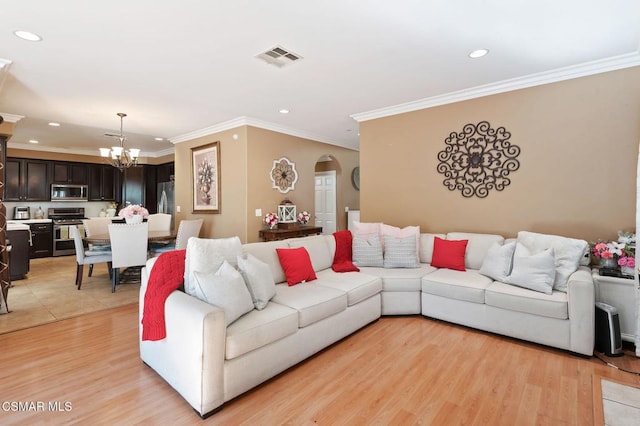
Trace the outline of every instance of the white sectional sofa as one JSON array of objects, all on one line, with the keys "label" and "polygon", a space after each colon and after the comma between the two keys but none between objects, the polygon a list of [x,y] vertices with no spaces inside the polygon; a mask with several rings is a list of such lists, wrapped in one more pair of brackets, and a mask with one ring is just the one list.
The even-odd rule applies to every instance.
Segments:
[{"label": "white sectional sofa", "polygon": [[[582,355],[592,356],[594,344],[594,285],[588,269],[581,266],[569,276],[567,292],[556,291],[546,294],[495,281],[479,273],[489,248],[504,243],[504,238],[496,235],[460,233],[419,235],[419,268],[398,268],[362,267],[360,272],[335,273],[331,268],[336,246],[334,236],[317,236],[280,241],[244,244],[240,247],[244,254],[251,254],[269,266],[276,286],[275,294],[262,310],[253,309],[227,326],[223,309],[178,290],[171,293],[165,303],[166,338],[156,341],[142,340],[142,327],[140,335],[140,352],[142,360],[164,378],[202,417],[213,413],[225,403],[384,315],[418,314],[567,350]],[[318,279],[288,287],[276,248],[306,247]],[[466,271],[440,269],[430,266],[435,236],[445,239],[468,239],[465,257]],[[144,309],[144,298],[150,273],[157,258],[152,258],[143,270],[140,294],[140,320]],[[191,268],[188,260],[195,254],[187,248],[187,269]],[[231,263],[238,253],[233,253],[226,257]]]}]

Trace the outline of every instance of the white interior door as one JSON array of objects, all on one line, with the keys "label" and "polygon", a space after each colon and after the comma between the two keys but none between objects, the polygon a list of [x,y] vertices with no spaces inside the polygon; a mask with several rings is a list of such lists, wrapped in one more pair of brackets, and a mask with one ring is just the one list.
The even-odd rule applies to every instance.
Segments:
[{"label": "white interior door", "polygon": [[315,225],[323,227],[323,234],[332,234],[337,231],[336,218],[336,171],[327,171],[325,172],[319,172],[315,173]]}]

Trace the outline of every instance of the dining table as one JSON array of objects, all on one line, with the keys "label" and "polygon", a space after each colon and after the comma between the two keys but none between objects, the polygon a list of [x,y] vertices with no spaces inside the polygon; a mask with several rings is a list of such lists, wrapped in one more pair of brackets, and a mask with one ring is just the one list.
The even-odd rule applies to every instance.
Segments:
[{"label": "dining table", "polygon": [[[169,242],[175,240],[176,236],[176,231],[166,231],[148,231],[148,242],[160,242],[165,241]],[[103,245],[110,245],[110,237],[108,233],[100,233],[90,236],[86,236],[82,239],[89,244],[96,245],[96,246]]]},{"label": "dining table", "polygon": [[[140,283],[141,279],[141,266],[126,267],[123,272],[120,273],[120,277],[119,284],[132,283]],[[161,231],[148,231],[148,242],[170,242],[175,240],[176,236],[176,232],[163,230]],[[98,233],[91,236],[86,236],[82,239],[89,244],[100,246],[110,245],[110,237],[109,233]]]}]

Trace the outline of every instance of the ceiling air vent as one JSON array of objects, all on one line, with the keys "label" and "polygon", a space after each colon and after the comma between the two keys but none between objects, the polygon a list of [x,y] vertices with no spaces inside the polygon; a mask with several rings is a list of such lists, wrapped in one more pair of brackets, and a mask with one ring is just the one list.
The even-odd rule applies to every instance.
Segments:
[{"label": "ceiling air vent", "polygon": [[280,46],[277,46],[267,51],[259,54],[255,57],[262,60],[268,63],[275,66],[280,67],[290,64],[303,58],[299,55],[294,53]]}]

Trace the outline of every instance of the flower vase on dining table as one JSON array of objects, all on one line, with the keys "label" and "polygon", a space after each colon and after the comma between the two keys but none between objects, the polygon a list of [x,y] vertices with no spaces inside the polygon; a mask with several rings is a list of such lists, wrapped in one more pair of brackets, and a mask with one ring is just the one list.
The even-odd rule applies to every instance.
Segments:
[{"label": "flower vase on dining table", "polygon": [[134,216],[126,217],[125,218],[125,222],[128,224],[138,224],[143,222],[143,216],[141,215],[132,215]]}]

